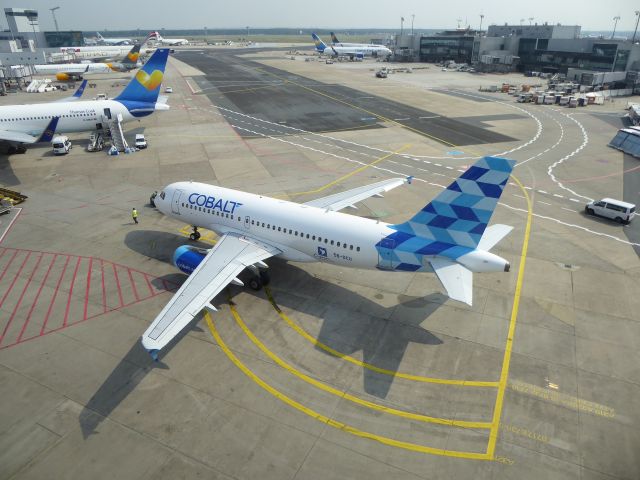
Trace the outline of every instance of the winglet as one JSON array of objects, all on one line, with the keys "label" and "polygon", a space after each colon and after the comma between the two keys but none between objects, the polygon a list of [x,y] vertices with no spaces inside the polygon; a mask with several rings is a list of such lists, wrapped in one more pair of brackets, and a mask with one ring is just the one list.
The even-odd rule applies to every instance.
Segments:
[{"label": "winglet", "polygon": [[73,95],[74,98],[79,98],[83,95],[85,88],[87,84],[87,80],[86,79],[82,81],[82,82],[78,88]]},{"label": "winglet", "polygon": [[408,176],[406,179],[406,183],[408,184],[412,184],[412,182],[414,178],[414,176]]},{"label": "winglet", "polygon": [[55,134],[55,132],[60,116],[54,116],[51,120],[37,141],[38,142],[50,142]]},{"label": "winglet", "polygon": [[159,350],[157,349],[150,349],[152,350],[148,350],[148,352],[153,360],[153,361],[158,362],[159,356]]}]

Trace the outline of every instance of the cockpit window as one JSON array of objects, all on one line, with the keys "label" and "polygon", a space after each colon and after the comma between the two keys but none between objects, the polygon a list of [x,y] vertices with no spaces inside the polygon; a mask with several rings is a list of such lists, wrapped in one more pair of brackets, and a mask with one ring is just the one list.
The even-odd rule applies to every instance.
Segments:
[{"label": "cockpit window", "polygon": [[163,190],[160,194],[160,197],[163,201],[165,198],[165,193]]}]

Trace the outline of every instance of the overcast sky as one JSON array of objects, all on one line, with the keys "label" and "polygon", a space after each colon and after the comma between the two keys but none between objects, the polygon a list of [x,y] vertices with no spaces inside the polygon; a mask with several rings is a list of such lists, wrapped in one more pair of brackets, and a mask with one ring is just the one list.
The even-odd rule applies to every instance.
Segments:
[{"label": "overcast sky", "polygon": [[[55,6],[61,7],[56,13],[60,29],[99,30],[140,29],[144,30],[202,28],[242,28],[249,26],[254,28],[285,27],[307,29],[311,27],[329,28],[337,30],[351,28],[400,28],[400,18],[405,17],[405,28],[410,28],[412,14],[415,14],[415,28],[456,28],[459,22],[477,29],[480,22],[480,14],[484,14],[483,28],[490,24],[519,24],[523,18],[526,25],[532,16],[535,22],[561,23],[567,25],[581,25],[584,30],[612,30],[615,16],[620,15],[617,31],[632,31],[635,27],[635,10],[640,10],[640,0],[563,0],[538,0],[527,2],[508,0],[486,0],[482,2],[471,0],[426,1],[422,0],[375,0],[347,2],[343,0],[198,0],[176,1],[109,0],[98,2],[91,0],[3,0],[2,7],[32,8],[39,11],[41,30],[54,30],[52,15],[48,9]],[[0,20],[0,27],[6,30],[7,24],[3,14]]]}]

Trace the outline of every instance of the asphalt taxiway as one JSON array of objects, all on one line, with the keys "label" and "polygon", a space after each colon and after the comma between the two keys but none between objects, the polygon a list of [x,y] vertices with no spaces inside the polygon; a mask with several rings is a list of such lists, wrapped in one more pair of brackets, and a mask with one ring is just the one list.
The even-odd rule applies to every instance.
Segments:
[{"label": "asphalt taxiway", "polygon": [[[149,149],[115,157],[83,151],[87,135],[73,135],[74,149],[66,157],[53,157],[48,146],[35,146],[22,155],[0,157],[0,183],[30,196],[10,217],[0,217],[0,378],[4,398],[0,424],[0,478],[403,478],[634,479],[639,477],[640,419],[640,323],[638,225],[620,226],[582,214],[587,199],[611,196],[638,203],[638,161],[606,146],[621,121],[623,101],[577,109],[515,103],[513,97],[478,92],[478,86],[508,81],[525,83],[524,76],[477,76],[432,68],[375,79],[376,62],[325,64],[276,51],[179,51],[170,61],[165,78],[171,109],[126,126],[127,138],[144,131]],[[489,154],[514,158],[519,162],[491,222],[513,225],[514,230],[494,251],[512,262],[511,273],[474,275],[474,306],[448,300],[434,275],[351,270],[323,264],[296,264],[270,259],[272,285],[258,293],[232,286],[213,301],[220,313],[203,317],[153,363],[139,343],[139,337],[185,277],[169,263],[174,249],[188,242],[188,228],[147,206],[149,194],[171,182],[191,179],[301,202],[393,176],[415,175],[414,183],[360,204],[356,214],[392,223],[410,217],[479,156]],[[112,77],[100,78],[98,91],[115,94]],[[2,104],[28,102],[32,97],[22,94],[2,98]],[[205,230],[200,245],[212,245],[217,238]],[[140,225],[134,225],[129,215],[133,206],[140,211]],[[37,99],[56,99],[56,92]]]}]

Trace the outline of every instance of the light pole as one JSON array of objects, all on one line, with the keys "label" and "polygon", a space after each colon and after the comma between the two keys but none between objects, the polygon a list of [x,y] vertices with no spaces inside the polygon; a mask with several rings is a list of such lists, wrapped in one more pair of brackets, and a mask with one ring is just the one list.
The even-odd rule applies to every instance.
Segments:
[{"label": "light pole", "polygon": [[208,44],[207,28],[205,25],[204,29],[205,43]]},{"label": "light pole", "polygon": [[249,33],[249,26],[246,26],[246,35],[248,41]]},{"label": "light pole", "polygon": [[59,31],[58,25],[55,13],[55,11],[59,9],[61,7],[57,6],[49,9],[51,12],[53,17],[56,30],[57,31]]},{"label": "light pole", "polygon": [[401,17],[401,28],[400,37],[402,37],[403,33],[403,29],[404,17]]},{"label": "light pole", "polygon": [[37,48],[37,44],[35,26],[37,22],[38,18],[37,16],[37,12],[31,11],[27,11],[26,14],[28,20],[30,25],[32,26],[33,34],[34,48]]},{"label": "light pole", "polygon": [[636,10],[635,13],[635,14],[637,17],[637,19],[633,37],[632,40],[632,44],[635,43],[635,39],[638,28],[638,24],[640,21],[640,10]]},{"label": "light pole", "polygon": [[617,25],[617,24],[621,17],[619,16],[615,16],[614,18],[613,16],[614,23],[614,27],[613,32],[611,37],[612,39],[614,38]]},{"label": "light pole", "polygon": [[532,21],[534,20],[534,17],[529,17],[528,19],[530,23],[528,24],[532,25]]},{"label": "light pole", "polygon": [[481,36],[482,29],[482,26],[484,15],[482,14],[480,14],[480,26],[479,31]]},{"label": "light pole", "polygon": [[411,34],[413,37],[414,33],[414,24],[415,14],[412,14],[411,30]]},{"label": "light pole", "polygon": [[520,19],[520,26],[522,26],[524,22],[525,19]]}]

